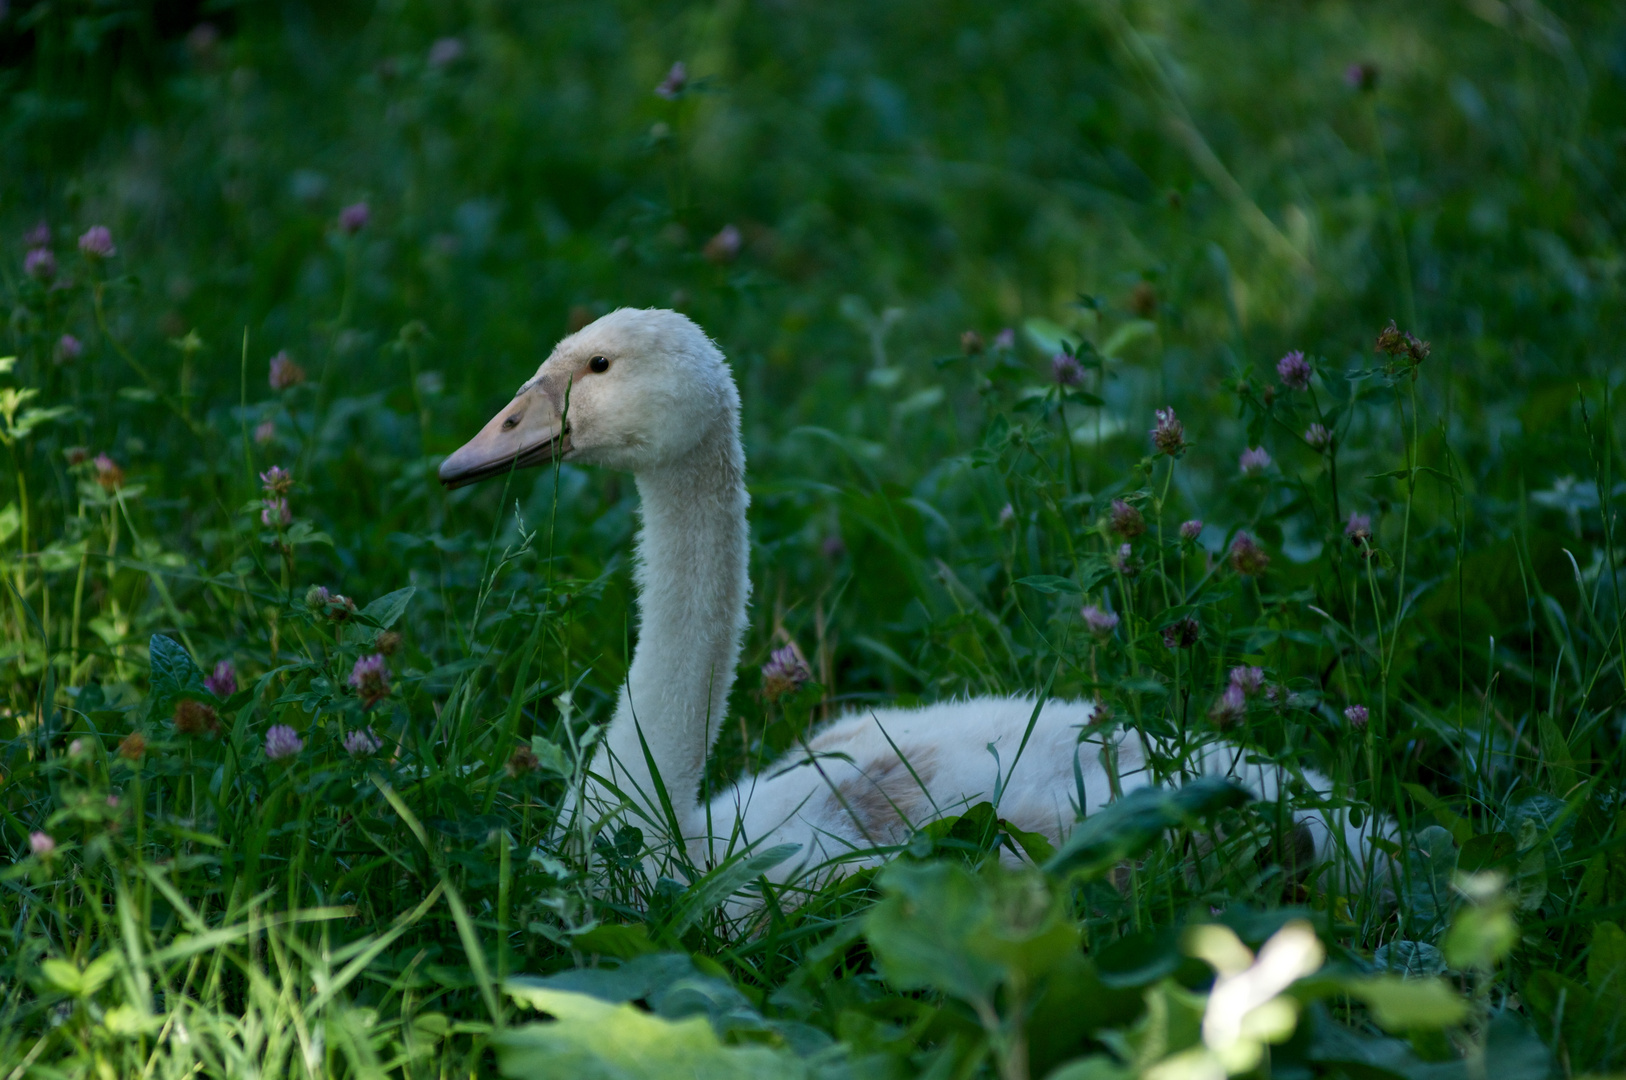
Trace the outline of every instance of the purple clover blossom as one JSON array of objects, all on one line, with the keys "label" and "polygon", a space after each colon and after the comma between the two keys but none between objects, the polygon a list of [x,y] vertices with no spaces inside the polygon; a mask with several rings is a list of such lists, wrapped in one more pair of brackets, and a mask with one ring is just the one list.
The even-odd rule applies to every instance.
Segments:
[{"label": "purple clover blossom", "polygon": [[30,832],[29,841],[31,853],[35,856],[44,857],[51,855],[56,850],[56,843],[50,835],[43,831]]},{"label": "purple clover blossom", "polygon": [[681,95],[688,83],[687,67],[683,61],[677,61],[672,65],[663,81],[653,90],[656,95],[666,100],[675,100]]},{"label": "purple clover blossom", "polygon": [[1127,540],[1131,540],[1144,534],[1146,530],[1145,520],[1141,512],[1135,507],[1122,499],[1114,499],[1111,505],[1108,516],[1109,526],[1113,532]]},{"label": "purple clover blossom", "polygon": [[1313,369],[1301,350],[1292,350],[1285,355],[1277,362],[1276,369],[1282,385],[1295,390],[1303,390],[1309,387]]},{"label": "purple clover blossom", "polygon": [[268,381],[272,390],[281,391],[298,385],[306,381],[306,373],[300,365],[293,361],[286,350],[281,350],[272,357],[269,363]]},{"label": "purple clover blossom", "polygon": [[1261,545],[1247,532],[1239,532],[1233,541],[1229,557],[1232,566],[1240,575],[1256,577],[1262,574],[1270,563],[1270,558]]},{"label": "purple clover blossom", "polygon": [[270,469],[259,474],[266,495],[285,495],[291,490],[293,479],[291,473],[274,464]]},{"label": "purple clover blossom", "polygon": [[1159,452],[1172,458],[1179,457],[1186,448],[1183,425],[1176,416],[1173,407],[1156,410],[1156,425],[1150,432],[1153,445]]},{"label": "purple clover blossom", "polygon": [[338,216],[338,227],[347,234],[353,235],[359,232],[369,223],[371,214],[369,205],[365,200],[343,207]]},{"label": "purple clover blossom", "polygon": [[29,276],[41,281],[53,280],[57,272],[57,262],[53,253],[49,248],[39,247],[30,250],[26,253],[24,261],[24,272]]},{"label": "purple clover blossom", "polygon": [[993,340],[995,349],[1008,350],[1015,349],[1016,340],[1014,328],[1004,327],[996,334]]},{"label": "purple clover blossom", "polygon": [[234,666],[230,659],[218,661],[210,674],[204,680],[205,687],[217,698],[223,700],[230,698],[238,689],[238,683]]},{"label": "purple clover blossom", "polygon": [[1225,690],[1210,711],[1210,717],[1219,727],[1227,727],[1245,718],[1247,710],[1246,696],[1242,687],[1232,682]]},{"label": "purple clover blossom", "polygon": [[1181,539],[1190,542],[1196,542],[1202,531],[1205,523],[1200,519],[1191,519],[1182,523],[1178,530]]},{"label": "purple clover blossom", "polygon": [[1309,446],[1318,451],[1324,451],[1331,447],[1333,440],[1332,432],[1325,426],[1318,422],[1310,425],[1306,430],[1303,436],[1304,440]]},{"label": "purple clover blossom", "polygon": [[1093,603],[1082,608],[1081,615],[1089,631],[1098,638],[1105,638],[1110,636],[1119,624],[1120,618],[1116,613],[1105,611]]},{"label": "purple clover blossom", "polygon": [[275,423],[270,420],[264,420],[254,428],[253,439],[257,444],[264,445],[272,441],[276,435]]},{"label": "purple clover blossom", "polygon": [[1272,465],[1272,460],[1267,450],[1262,447],[1248,448],[1242,453],[1239,459],[1239,469],[1244,476],[1257,476],[1265,472]]},{"label": "purple clover blossom", "polygon": [[73,335],[64,333],[59,339],[55,353],[56,361],[64,364],[73,362],[81,356],[84,348],[82,342]]},{"label": "purple clover blossom", "polygon": [[465,52],[465,46],[461,39],[454,37],[444,37],[435,41],[428,50],[427,63],[434,68],[444,68],[461,59]]},{"label": "purple clover blossom", "polygon": [[291,524],[292,520],[290,507],[287,499],[279,497],[263,499],[261,514],[261,521],[264,526],[272,528],[283,528]]},{"label": "purple clover blossom", "polygon": [[730,223],[725,225],[704,245],[703,254],[708,261],[719,265],[733,262],[738,256],[743,245],[743,237],[738,227]]},{"label": "purple clover blossom", "polygon": [[362,699],[364,708],[370,708],[390,694],[389,669],[385,656],[377,653],[361,657],[357,660],[349,677],[349,684]]},{"label": "purple clover blossom", "polygon": [[1052,379],[1058,386],[1075,387],[1082,383],[1084,374],[1082,366],[1075,357],[1064,353],[1057,353],[1052,357],[1051,364]]},{"label": "purple clover blossom", "polygon": [[1231,686],[1239,688],[1245,696],[1251,697],[1257,695],[1263,690],[1265,683],[1265,673],[1261,667],[1253,666],[1239,666],[1231,669],[1229,675],[1229,682]]},{"label": "purple clover blossom", "polygon": [[47,247],[51,242],[52,236],[50,226],[45,220],[41,220],[24,234],[24,245],[31,247]]},{"label": "purple clover blossom", "polygon": [[1371,518],[1367,515],[1351,512],[1345,527],[1345,536],[1357,547],[1369,546],[1373,536]]},{"label": "purple clover blossom", "polygon": [[382,748],[382,742],[370,727],[366,729],[354,729],[346,733],[342,741],[342,746],[347,753],[354,758],[361,758],[369,756]]},{"label": "purple clover blossom", "polygon": [[110,231],[106,226],[98,225],[89,228],[78,240],[78,247],[83,254],[94,259],[106,259],[114,257],[117,253]]},{"label": "purple clover blossom", "polygon": [[1017,516],[1012,504],[1008,502],[1001,508],[998,517],[998,526],[1003,529],[1010,527],[1015,524]]},{"label": "purple clover blossom", "polygon": [[1194,618],[1186,617],[1162,628],[1162,638],[1164,646],[1169,649],[1188,649],[1194,646],[1201,636],[1200,626]]},{"label": "purple clover blossom", "polygon": [[297,755],[303,748],[303,741],[294,729],[286,725],[278,724],[269,728],[264,739],[264,751],[267,758],[274,761]]},{"label": "purple clover blossom", "polygon": [[796,646],[792,643],[772,652],[769,660],[761,669],[763,694],[771,701],[798,689],[811,679],[811,672]]},{"label": "purple clover blossom", "polygon": [[1362,730],[1367,726],[1369,719],[1369,710],[1363,705],[1358,704],[1347,707],[1344,711],[1344,715],[1351,727],[1357,730]]}]

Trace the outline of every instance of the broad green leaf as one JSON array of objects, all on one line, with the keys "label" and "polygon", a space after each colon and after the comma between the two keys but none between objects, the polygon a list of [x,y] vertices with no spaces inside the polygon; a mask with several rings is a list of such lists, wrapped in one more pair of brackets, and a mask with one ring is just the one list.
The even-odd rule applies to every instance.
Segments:
[{"label": "broad green leaf", "polygon": [[562,991],[587,995],[614,1004],[648,999],[658,991],[681,979],[696,976],[699,972],[690,956],[683,953],[662,952],[638,956],[618,966],[571,969],[546,976],[518,976],[505,981],[504,990],[519,1001],[530,1001],[526,994],[535,989]]},{"label": "broad green leaf", "polygon": [[616,924],[604,924],[574,937],[571,942],[572,947],[583,953],[625,958],[658,951],[658,947],[650,940],[647,926],[641,923],[628,925]]},{"label": "broad green leaf", "polygon": [[416,586],[408,586],[378,598],[364,607],[359,614],[365,619],[370,621],[381,629],[390,629],[404,612],[416,591]]},{"label": "broad green leaf", "polygon": [[1438,978],[1405,979],[1391,974],[1366,978],[1352,978],[1343,981],[1344,990],[1367,1004],[1381,1027],[1392,1032],[1439,1029],[1460,1023],[1468,1017],[1468,1005],[1448,984]]},{"label": "broad green leaf", "polygon": [[13,501],[0,510],[0,544],[7,542],[21,529],[21,514],[17,503]]},{"label": "broad green leaf", "polygon": [[1626,1014],[1626,934],[1616,922],[1600,921],[1594,927],[1586,967],[1588,989],[1618,1014]]},{"label": "broad green leaf", "polygon": [[530,742],[531,750],[537,759],[539,769],[546,774],[561,777],[568,777],[572,774],[570,764],[564,750],[557,744],[539,735],[532,735]]},{"label": "broad green leaf", "polygon": [[492,1037],[501,1075],[519,1080],[669,1080],[678,1076],[700,1080],[801,1080],[809,1074],[806,1066],[791,1054],[762,1046],[724,1046],[706,1019],[697,1016],[675,1021],[652,1015],[627,1004],[610,1004],[592,996],[538,986],[510,986],[510,994],[556,1019],[551,1022],[530,1024],[509,1029]]},{"label": "broad green leaf", "polygon": [[1445,956],[1454,968],[1489,971],[1512,950],[1520,937],[1507,901],[1499,898],[1487,904],[1465,904],[1458,909],[1443,943]]},{"label": "broad green leaf", "polygon": [[1089,1049],[1096,1034],[1105,1029],[1126,1027],[1134,1022],[1145,1007],[1140,989],[1117,989],[1107,986],[1099,976],[1094,961],[1075,950],[1069,950],[1049,973],[1043,983],[1041,992],[1028,1017],[1027,1030],[1032,1076],[1044,1076],[1055,1066]]},{"label": "broad green leaf", "polygon": [[332,539],[325,533],[316,531],[311,523],[305,520],[299,520],[294,523],[284,536],[284,542],[291,546],[298,546],[312,544],[325,544],[332,547]]},{"label": "broad green leaf", "polygon": [[167,637],[155,634],[150,638],[149,651],[152,695],[159,709],[163,709],[180,697],[194,697],[207,701],[213,697],[205,688],[202,674],[182,645]]},{"label": "broad green leaf", "polygon": [[1045,973],[1076,947],[1077,933],[1043,877],[1034,872],[1008,872],[995,865],[979,876],[955,861],[922,863],[893,863],[876,878],[885,895],[865,917],[865,932],[888,980],[903,989],[933,988],[969,1002],[987,1004],[999,983],[1017,972],[1029,981]]},{"label": "broad green leaf", "polygon": [[73,996],[80,996],[83,990],[83,980],[81,970],[69,961],[55,958],[41,960],[40,967],[41,972],[49,983],[58,989]]},{"label": "broad green leaf", "polygon": [[1411,924],[1419,931],[1426,931],[1444,919],[1453,901],[1451,883],[1457,868],[1457,853],[1453,838],[1447,830],[1439,826],[1428,826],[1411,837],[1404,847],[1404,874],[1402,883]]},{"label": "broad green leaf", "polygon": [[1048,1074],[1046,1080],[1133,1080],[1135,1074],[1109,1057],[1098,1054],[1090,1057],[1075,1060]]},{"label": "broad green leaf", "polygon": [[1076,827],[1044,869],[1052,874],[1101,875],[1121,860],[1140,854],[1168,829],[1196,823],[1223,810],[1245,804],[1253,796],[1242,786],[1219,777],[1199,777],[1178,789],[1148,787],[1137,790],[1088,817]]}]

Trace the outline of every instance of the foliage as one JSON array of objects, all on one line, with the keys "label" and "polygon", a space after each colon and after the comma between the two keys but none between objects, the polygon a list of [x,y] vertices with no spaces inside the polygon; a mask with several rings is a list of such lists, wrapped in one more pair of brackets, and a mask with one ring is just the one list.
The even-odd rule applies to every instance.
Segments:
[{"label": "foliage", "polygon": [[[21,2],[0,15],[0,101],[16,167],[0,172],[0,454],[0,841],[5,847],[0,1066],[5,1075],[1001,1076],[1086,1080],[1240,1076],[1536,1078],[1626,1068],[1626,809],[1620,802],[1626,648],[1619,583],[1621,140],[1626,22],[1610,6],[1050,2],[1021,5],[324,4],[168,6]],[[563,812],[627,669],[636,493],[626,479],[565,466],[442,494],[433,472],[569,330],[620,304],[680,307],[718,338],[741,384],[752,485],[753,669],[795,642],[813,676],[788,695],[746,673],[709,766],[709,789],[774,759],[815,722],[870,702],[918,703],[978,691],[1096,699],[1108,741],[1155,735],[1158,783],[1082,821],[1059,846],[1002,820],[993,797],[862,863],[775,890],[763,883],[785,848],[694,866],[632,820],[584,837]],[[1220,737],[1302,782],[1261,801],[1194,768]],[[1294,814],[1329,824],[1325,859],[1295,858]]]}]

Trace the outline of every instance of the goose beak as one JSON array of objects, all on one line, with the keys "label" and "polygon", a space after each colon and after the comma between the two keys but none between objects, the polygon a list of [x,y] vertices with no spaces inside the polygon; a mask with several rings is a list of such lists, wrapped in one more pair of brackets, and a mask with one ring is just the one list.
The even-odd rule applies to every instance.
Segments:
[{"label": "goose beak", "polygon": [[536,387],[523,391],[486,424],[477,435],[442,462],[438,474],[440,482],[448,489],[454,489],[517,469],[545,465],[567,454],[571,448],[569,431],[553,407],[548,395]]}]

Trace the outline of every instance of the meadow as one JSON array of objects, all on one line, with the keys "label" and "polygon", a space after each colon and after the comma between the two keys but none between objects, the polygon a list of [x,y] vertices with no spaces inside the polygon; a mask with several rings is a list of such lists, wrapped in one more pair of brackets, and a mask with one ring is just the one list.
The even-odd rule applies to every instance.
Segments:
[{"label": "meadow", "polygon": [[[1626,12],[1602,2],[1039,0],[1023,4],[593,3],[16,1],[0,5],[0,444],[0,1077],[869,1078],[1546,1080],[1626,1071],[1626,652],[1620,547]],[[638,641],[630,571],[638,501],[629,477],[564,464],[444,492],[435,473],[571,331],[620,306],[677,308],[718,341],[740,386],[751,496],[752,625],[706,791],[798,748],[817,722],[863,707],[1018,692],[1098,702],[1097,735],[1163,739],[1162,787],[1089,816],[1059,848],[1004,821],[993,799],[925,823],[878,866],[776,891],[769,851],[698,866],[635,814],[589,835],[566,812]],[[1330,776],[1330,796],[1294,783],[1277,803],[1186,776],[1193,753],[1224,737],[1258,761]],[[1293,811],[1392,823],[1373,850],[1307,865],[1282,826]]]}]

